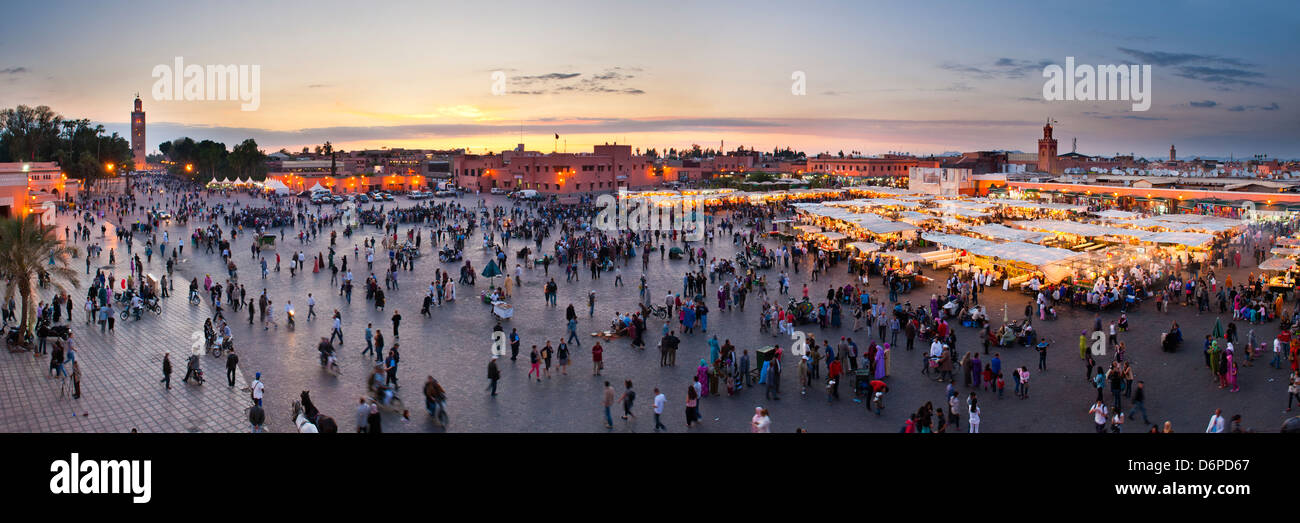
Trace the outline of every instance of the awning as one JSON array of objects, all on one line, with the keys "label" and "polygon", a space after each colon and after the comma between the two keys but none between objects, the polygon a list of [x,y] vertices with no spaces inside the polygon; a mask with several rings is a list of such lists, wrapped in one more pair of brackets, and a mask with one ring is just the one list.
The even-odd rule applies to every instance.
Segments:
[{"label": "awning", "polygon": [[985,225],[973,226],[968,228],[969,231],[998,239],[1010,241],[1022,241],[1034,243],[1040,242],[1051,234],[1011,228],[1000,224],[989,224]]},{"label": "awning", "polygon": [[867,253],[876,252],[882,248],[879,244],[872,242],[853,242],[848,245],[862,253]]},{"label": "awning", "polygon": [[839,241],[847,238],[847,236],[841,233],[832,231],[825,231],[817,234],[827,241]]},{"label": "awning", "polygon": [[892,257],[897,259],[902,263],[924,262],[924,258],[918,254],[905,251],[886,251],[879,254],[882,256]]},{"label": "awning", "polygon": [[1258,269],[1269,271],[1285,271],[1293,268],[1296,264],[1295,260],[1287,258],[1281,258],[1275,257],[1264,261],[1258,265]]},{"label": "awning", "polygon": [[1157,233],[1147,240],[1159,244],[1175,244],[1184,245],[1190,247],[1200,247],[1213,241],[1213,236],[1209,234],[1186,232],[1164,232],[1162,233]]}]

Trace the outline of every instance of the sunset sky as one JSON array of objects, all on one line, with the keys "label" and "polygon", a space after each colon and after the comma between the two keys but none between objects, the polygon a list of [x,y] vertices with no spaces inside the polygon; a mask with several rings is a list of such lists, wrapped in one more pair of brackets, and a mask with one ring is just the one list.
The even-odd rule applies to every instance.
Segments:
[{"label": "sunset sky", "polygon": [[[1176,143],[1181,157],[1267,154],[1284,158],[1300,158],[1300,31],[1300,11],[1293,2],[851,2],[398,2],[226,2],[200,5],[178,2],[40,2],[5,5],[5,30],[0,32],[0,106],[47,105],[66,116],[89,118],[125,135],[134,93],[144,97],[151,153],[160,142],[182,136],[234,143],[251,136],[268,151],[332,142],[338,147],[469,148],[473,153],[512,148],[522,138],[530,150],[551,151],[558,132],[571,152],[589,151],[592,144],[617,141],[638,147],[745,146],[767,149],[786,145],[807,151],[905,151],[920,154],[987,149],[1033,150],[1045,118],[1056,118],[1062,153],[1077,136],[1081,153],[1162,156]],[[1128,102],[1046,102],[1042,96],[1044,64],[1063,64],[1068,55],[1081,64],[1149,64],[1154,70],[1151,110],[1135,113]],[[176,56],[196,65],[260,65],[260,108],[242,112],[237,101],[159,101],[151,95],[155,65],[171,65]],[[507,74],[507,95],[492,95],[492,71]],[[806,96],[791,94],[793,72],[807,74]]]}]

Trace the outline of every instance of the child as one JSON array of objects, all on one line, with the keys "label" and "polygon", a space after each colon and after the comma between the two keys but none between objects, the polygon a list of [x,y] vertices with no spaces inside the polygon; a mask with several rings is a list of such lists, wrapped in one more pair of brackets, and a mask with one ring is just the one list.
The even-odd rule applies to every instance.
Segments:
[{"label": "child", "polygon": [[1005,385],[1005,381],[1002,374],[998,372],[996,379],[996,388],[998,396],[998,399],[1002,399]]},{"label": "child", "polygon": [[985,364],[984,369],[982,375],[982,381],[984,390],[988,391],[991,386],[993,386],[993,374],[990,364]]},{"label": "child", "polygon": [[734,375],[731,373],[727,373],[726,378],[726,389],[729,396],[734,395],[735,389],[735,384]]}]

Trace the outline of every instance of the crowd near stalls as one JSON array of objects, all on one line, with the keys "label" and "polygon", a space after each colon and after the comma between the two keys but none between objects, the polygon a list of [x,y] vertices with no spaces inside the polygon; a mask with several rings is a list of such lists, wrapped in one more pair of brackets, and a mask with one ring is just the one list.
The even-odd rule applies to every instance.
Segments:
[{"label": "crowd near stalls", "polygon": [[[601,201],[463,199],[364,203],[292,196],[272,184],[219,180],[202,187],[170,177],[142,178],[134,194],[83,195],[66,236],[85,246],[90,291],[85,306],[91,319],[112,318],[115,306],[134,311],[168,298],[174,266],[186,256],[219,261],[228,273],[189,278],[189,297],[203,326],[206,351],[259,350],[230,342],[231,325],[241,313],[265,330],[276,326],[277,309],[292,317],[291,300],[315,315],[313,296],[273,296],[258,290],[258,280],[298,276],[326,271],[340,310],[319,312],[332,327],[320,346],[322,369],[330,369],[343,337],[372,339],[370,329],[350,321],[354,281],[364,287],[363,305],[382,311],[417,265],[438,263],[429,280],[410,287],[422,298],[421,317],[433,317],[438,307],[478,290],[485,318],[521,321],[510,301],[536,298],[557,309],[560,285],[575,286],[586,296],[587,317],[609,319],[594,336],[610,346],[657,347],[663,366],[675,366],[678,346],[691,340],[709,348],[692,378],[672,386],[692,387],[687,401],[761,385],[772,402],[779,396],[782,368],[788,364],[805,390],[826,366],[828,401],[838,397],[837,378],[852,376],[852,388],[878,414],[895,375],[889,371],[895,348],[919,349],[925,376],[949,383],[1014,379],[1020,397],[1028,399],[1029,368],[985,370],[977,355],[956,351],[957,325],[976,330],[984,347],[1020,345],[1046,352],[1029,319],[1054,319],[1058,306],[1135,315],[1148,300],[1158,309],[1177,301],[1223,312],[1242,325],[1276,321],[1295,326],[1295,311],[1284,306],[1284,294],[1295,287],[1300,245],[1294,220],[1259,223],[1207,215],[1153,215],[1068,204],[1004,198],[936,197],[885,187],[759,191],[704,189],[619,193],[619,205],[645,205],[677,217],[695,212],[694,228],[601,226]],[[710,319],[725,311],[739,318],[750,303],[749,318],[761,333],[792,335],[800,325],[812,333],[805,348],[777,344],[742,348],[705,337]],[[370,347],[376,362],[363,383],[350,383],[377,409],[395,409],[399,316],[387,346]],[[510,360],[523,356],[534,372],[556,352],[565,363],[578,348],[507,336]],[[1233,344],[1257,345],[1228,327],[1206,354],[1225,383],[1235,383]],[[923,407],[904,422],[905,432],[944,431],[959,409],[952,393],[947,405]],[[1026,294],[1024,320],[988,314],[980,295],[995,288]],[[637,289],[635,310],[615,310],[601,304],[588,283],[603,278]],[[672,274],[672,289],[649,289],[645,277],[656,254]],[[815,330],[848,327],[868,330],[860,345],[847,337],[835,345]],[[430,415],[442,407],[447,392],[433,380],[423,394]],[[99,243],[111,223],[126,253],[104,252]],[[568,343],[577,338],[578,308],[569,303],[564,314]],[[1176,350],[1184,338],[1176,322],[1163,335],[1162,348]],[[170,221],[186,224],[189,243],[157,230]],[[1120,347],[1108,376],[1132,377]],[[1223,269],[1243,266],[1259,268],[1243,281],[1232,281]],[[978,406],[973,393],[965,405],[971,429],[978,430]],[[486,374],[493,397],[501,371],[493,357]],[[303,415],[312,424],[328,425],[312,405]],[[481,244],[483,257],[466,258],[466,246]],[[519,287],[526,278],[541,296],[524,295]],[[118,255],[132,261],[122,274],[113,266]],[[810,290],[829,274],[841,281]],[[1296,341],[1287,356],[1294,370]],[[93,271],[92,260],[110,265]]]}]

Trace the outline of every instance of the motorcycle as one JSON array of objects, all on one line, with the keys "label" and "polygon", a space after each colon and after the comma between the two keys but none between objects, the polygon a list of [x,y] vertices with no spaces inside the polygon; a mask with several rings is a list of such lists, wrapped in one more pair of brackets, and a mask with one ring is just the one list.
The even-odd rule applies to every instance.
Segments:
[{"label": "motorcycle", "polygon": [[294,316],[295,316],[294,311],[287,311],[287,328],[292,329],[295,327],[295,323]]},{"label": "motorcycle", "polygon": [[34,349],[34,341],[31,334],[17,326],[10,327],[4,339],[7,347],[10,352],[20,352]]}]

